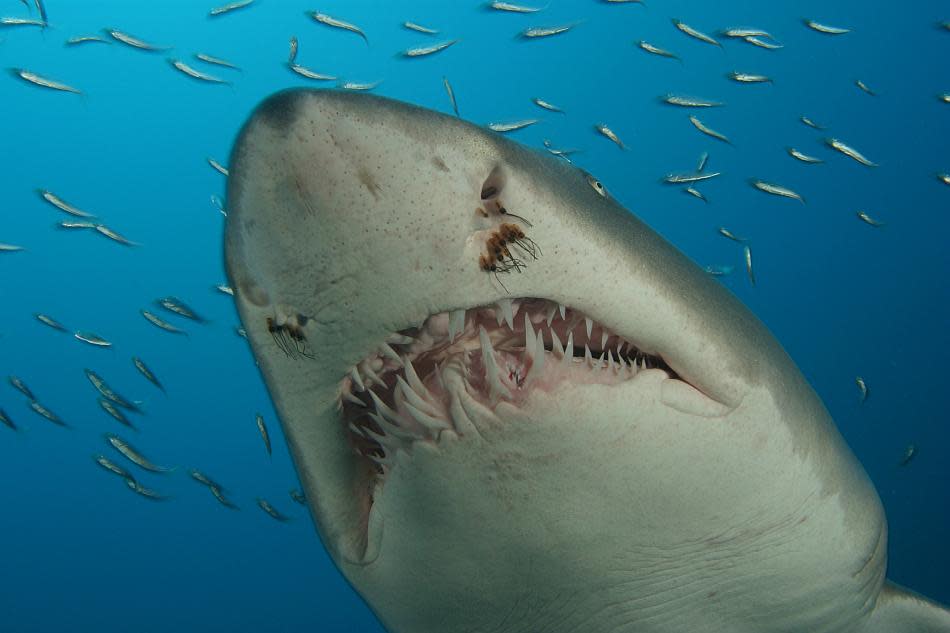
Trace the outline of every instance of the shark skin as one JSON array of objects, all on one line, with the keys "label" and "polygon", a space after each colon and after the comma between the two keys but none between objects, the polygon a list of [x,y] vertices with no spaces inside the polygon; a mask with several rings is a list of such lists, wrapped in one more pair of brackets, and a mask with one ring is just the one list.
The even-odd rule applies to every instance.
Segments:
[{"label": "shark skin", "polygon": [[[231,157],[225,251],[227,269],[243,325],[279,415],[319,536],[341,572],[391,633],[559,632],[616,633],[950,633],[948,611],[885,580],[887,523],[878,495],[817,396],[774,337],[734,296],[612,198],[586,172],[456,118],[374,95],[294,89],[273,95],[256,109],[239,135]],[[441,314],[465,309],[466,327],[454,348],[419,376],[442,399],[434,404],[451,426],[388,454],[383,477],[370,459],[357,455],[346,423],[348,393],[368,399],[352,373],[368,357],[389,372],[380,395],[409,372],[378,352],[395,333],[436,331]],[[505,328],[475,331],[476,310],[513,298],[528,315],[528,298],[543,299],[584,315],[652,357],[631,379],[610,379],[548,341],[537,354],[499,351]],[[479,267],[488,237],[507,218],[485,213],[486,200],[501,200],[541,251],[520,270],[494,276]],[[529,379],[489,391],[491,359],[528,372]]]}]

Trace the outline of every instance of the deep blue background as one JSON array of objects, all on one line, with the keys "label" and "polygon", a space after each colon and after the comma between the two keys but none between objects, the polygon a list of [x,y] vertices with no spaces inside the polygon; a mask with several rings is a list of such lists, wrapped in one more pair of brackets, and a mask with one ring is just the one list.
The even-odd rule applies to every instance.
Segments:
[{"label": "deep blue background", "polygon": [[[723,280],[776,334],[816,388],[876,484],[889,513],[891,578],[950,603],[948,528],[947,382],[950,191],[933,173],[950,170],[950,107],[935,98],[950,87],[946,66],[950,34],[934,27],[950,15],[944,2],[876,3],[861,1],[652,1],[646,6],[555,0],[537,16],[490,13],[475,0],[414,2],[259,0],[247,10],[207,20],[212,3],[47,0],[51,29],[7,28],[0,31],[0,67],[23,67],[79,87],[83,97],[34,88],[9,75],[0,76],[0,242],[23,244],[28,252],[0,255],[0,375],[17,374],[74,429],[56,428],[29,411],[23,398],[6,384],[0,385],[0,406],[26,430],[16,435],[0,427],[0,607],[4,631],[380,631],[371,615],[333,569],[304,511],[286,493],[297,482],[272,409],[245,343],[232,331],[238,320],[229,298],[210,289],[224,280],[221,237],[224,218],[208,202],[212,193],[223,197],[224,180],[204,162],[209,155],[225,163],[236,131],[254,105],[271,92],[294,85],[314,85],[284,69],[289,35],[300,37],[299,63],[358,81],[385,80],[376,92],[450,112],[441,77],[452,81],[463,117],[476,123],[536,117],[544,122],[512,136],[539,148],[542,139],[583,150],[576,162],[601,178],[613,195],[701,264],[734,264],[737,272]],[[156,461],[181,466],[174,474],[140,479],[175,498],[164,504],[140,499],[90,461],[94,451],[112,455],[100,435],[108,430],[126,436]],[[143,245],[130,250],[94,234],[66,233],[52,227],[66,217],[39,199],[34,190],[47,187]],[[124,431],[100,410],[82,368],[101,373],[119,392],[147,403],[138,434]],[[158,331],[137,311],[169,293],[184,299],[213,321],[180,337]],[[735,25],[769,29],[786,47],[777,52],[728,41],[721,50],[688,38],[669,23],[674,16],[708,32]],[[168,66],[166,55],[189,60],[195,51],[227,58],[242,66],[243,73],[207,68],[234,81],[233,87],[198,84]],[[691,169],[703,149],[722,177],[701,186],[709,205],[657,182],[665,172]],[[726,101],[726,107],[696,113],[706,124],[731,136],[732,146],[704,137],[686,120],[690,112],[657,103],[669,91]],[[142,53],[118,44],[63,47],[66,37],[94,33],[107,25],[175,49],[167,54]],[[401,29],[404,19],[434,26],[461,43],[431,59],[399,60],[398,50],[441,40]],[[46,312],[73,329],[93,330],[116,343],[112,350],[95,349],[35,322],[33,312]],[[197,466],[227,485],[243,511],[230,513],[184,473]],[[715,234],[721,224],[753,240],[758,285],[752,288],[743,273],[739,247]],[[371,42],[309,21],[305,9],[316,9],[362,25]],[[839,136],[882,165],[870,170],[822,146],[824,134]],[[746,184],[750,176],[781,183],[805,195],[808,205],[765,195]],[[521,28],[578,21],[575,31],[544,41],[518,41]],[[167,398],[144,381],[132,367],[131,355],[141,356],[167,385]],[[800,24],[805,16],[854,29],[842,37],[821,36]],[[775,85],[736,85],[723,76],[731,70],[769,74]],[[264,496],[295,520],[281,526],[254,507],[255,496]],[[268,419],[276,450],[269,460],[253,423],[258,410]],[[641,38],[681,54],[683,63],[647,55],[633,45]],[[828,160],[820,166],[800,164],[784,154],[789,144]],[[598,121],[608,123],[630,148],[624,152],[591,130]],[[564,108],[566,115],[542,112],[529,100],[537,95]],[[866,378],[872,396],[861,406],[853,377]],[[875,230],[855,218],[862,209],[888,224]],[[20,2],[2,0],[0,14],[27,15]],[[829,127],[827,134],[809,129],[797,120],[802,113]],[[896,465],[910,442],[920,453],[908,467]],[[860,78],[880,94],[873,98],[853,86]]]}]

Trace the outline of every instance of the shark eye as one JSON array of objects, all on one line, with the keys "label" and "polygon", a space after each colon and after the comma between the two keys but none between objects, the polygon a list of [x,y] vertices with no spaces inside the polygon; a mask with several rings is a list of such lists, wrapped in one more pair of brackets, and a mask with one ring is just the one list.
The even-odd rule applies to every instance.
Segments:
[{"label": "shark eye", "polygon": [[590,185],[599,195],[603,197],[607,197],[607,192],[605,188],[602,183],[591,175],[587,175],[587,180]]}]

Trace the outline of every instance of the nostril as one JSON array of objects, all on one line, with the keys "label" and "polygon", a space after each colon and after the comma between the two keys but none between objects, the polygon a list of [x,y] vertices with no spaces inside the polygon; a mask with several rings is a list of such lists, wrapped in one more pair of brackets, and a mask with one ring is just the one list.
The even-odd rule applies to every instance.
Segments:
[{"label": "nostril", "polygon": [[480,196],[483,201],[490,200],[498,197],[505,185],[505,176],[501,165],[496,165],[489,174],[483,183]]}]

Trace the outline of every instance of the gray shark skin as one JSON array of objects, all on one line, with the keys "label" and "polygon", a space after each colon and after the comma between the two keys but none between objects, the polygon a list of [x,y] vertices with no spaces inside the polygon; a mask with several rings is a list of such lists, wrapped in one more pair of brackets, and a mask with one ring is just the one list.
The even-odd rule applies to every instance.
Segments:
[{"label": "gray shark skin", "polygon": [[[276,94],[258,106],[237,140],[230,162],[225,260],[240,316],[279,416],[320,537],[342,573],[392,633],[706,633],[947,633],[950,629],[947,610],[885,581],[887,525],[878,496],[811,387],[768,330],[723,287],[611,198],[584,171],[455,118],[373,95],[296,89]],[[423,332],[427,317],[466,309],[466,329],[438,364],[419,365],[419,373],[450,426],[389,455],[382,478],[371,460],[355,453],[345,393],[366,394],[350,376],[397,332]],[[630,379],[603,379],[610,372],[550,350],[530,362],[516,350],[494,356],[529,368],[524,384],[509,382],[507,395],[489,397],[489,362],[474,328],[475,308],[526,297],[555,301],[665,363],[666,368],[644,366]],[[501,201],[541,250],[521,271],[494,275],[479,268],[488,236],[509,218],[486,212],[486,197]],[[383,395],[403,372],[390,360],[376,360],[389,371]]]}]

